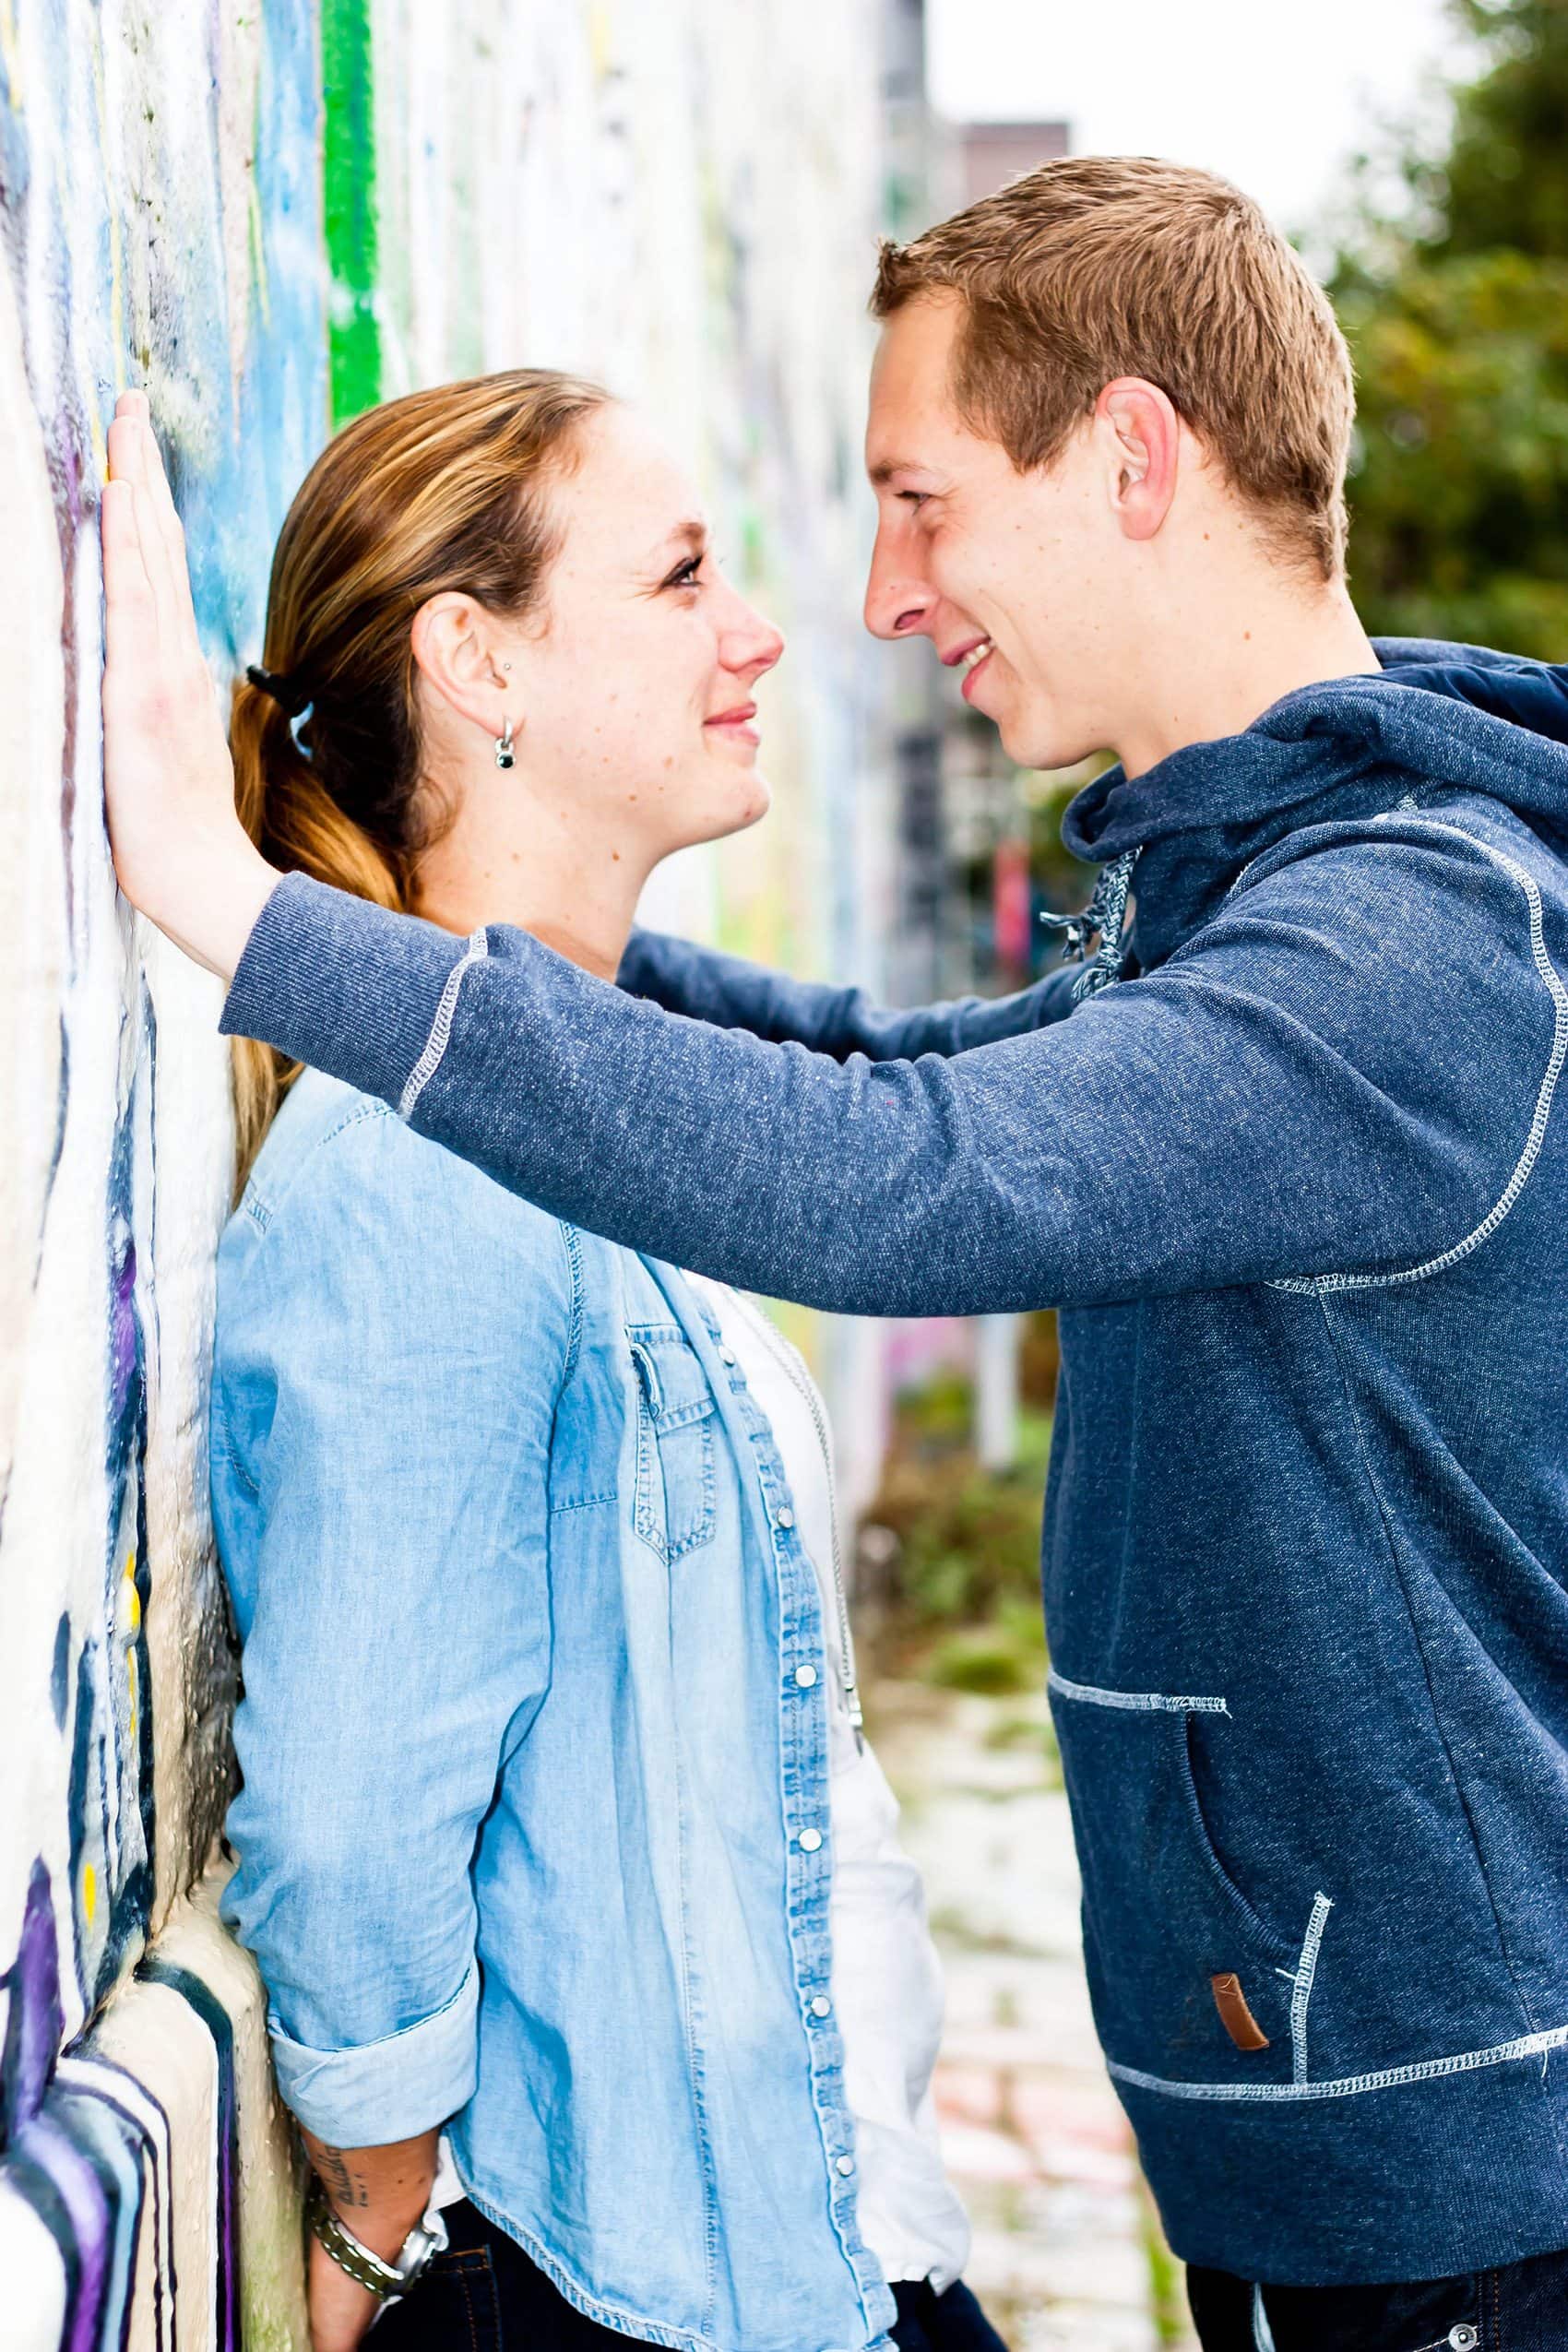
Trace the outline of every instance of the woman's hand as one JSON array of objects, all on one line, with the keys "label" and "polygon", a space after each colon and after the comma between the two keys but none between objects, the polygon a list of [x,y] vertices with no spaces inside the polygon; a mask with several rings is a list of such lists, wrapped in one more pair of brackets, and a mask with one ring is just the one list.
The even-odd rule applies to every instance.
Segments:
[{"label": "woman's hand", "polygon": [[[301,2127],[306,2152],[339,2222],[365,2247],[389,2263],[394,2262],[408,2234],[426,2211],[437,2167],[439,2134],[435,2129],[401,2142],[359,2148],[339,2148]],[[310,2242],[307,2284],[313,2352],[353,2352],[378,2311],[378,2299],[349,2275],[313,2235]]]},{"label": "woman's hand", "polygon": [[355,2352],[380,2309],[379,2299],[351,2278],[313,2237],[310,2244],[307,2271],[307,2289],[312,2352]]},{"label": "woman's hand", "polygon": [[101,514],[106,617],[103,700],[106,814],[117,876],[125,896],[188,954],[226,980],[232,978],[246,941],[279,876],[249,841],[235,813],[232,765],[211,678],[200,649],[181,527],[154,437],[145,394],[124,393],[109,433],[110,478],[103,490]]}]

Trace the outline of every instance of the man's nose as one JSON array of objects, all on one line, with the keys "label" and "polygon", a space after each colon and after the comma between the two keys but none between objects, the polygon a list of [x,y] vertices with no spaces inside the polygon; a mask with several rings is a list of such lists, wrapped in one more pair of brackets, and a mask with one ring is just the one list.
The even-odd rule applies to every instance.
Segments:
[{"label": "man's nose", "polygon": [[936,595],[911,562],[907,546],[890,543],[887,532],[879,531],[873,553],[863,609],[865,625],[873,636],[888,640],[926,632]]}]

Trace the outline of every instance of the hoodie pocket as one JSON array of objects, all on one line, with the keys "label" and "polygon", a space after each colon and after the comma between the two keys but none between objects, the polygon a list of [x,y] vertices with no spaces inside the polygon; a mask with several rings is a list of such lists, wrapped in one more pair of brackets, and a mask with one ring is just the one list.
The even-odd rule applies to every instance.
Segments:
[{"label": "hoodie pocket", "polygon": [[677,1324],[628,1325],[627,1335],[638,1391],[635,1524],[637,1535],[664,1558],[672,1560],[710,1539],[714,1532],[716,1506],[714,1418],[717,1405],[700,1361]]},{"label": "hoodie pocket", "polygon": [[1053,1709],[1082,1871],[1086,1954],[1097,2022],[1110,2061],[1160,2076],[1193,2080],[1289,2082],[1292,2074],[1291,2002],[1299,1941],[1281,1936],[1251,1900],[1228,1847],[1223,1859],[1205,1812],[1198,1742],[1235,1737],[1235,1726],[1221,1702],[1094,1689],[1052,1676]]}]

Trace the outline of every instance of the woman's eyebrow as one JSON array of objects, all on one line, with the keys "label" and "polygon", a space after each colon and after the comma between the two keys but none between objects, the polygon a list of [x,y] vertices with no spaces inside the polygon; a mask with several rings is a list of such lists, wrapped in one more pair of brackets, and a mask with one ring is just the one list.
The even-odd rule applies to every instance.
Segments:
[{"label": "woman's eyebrow", "polygon": [[706,548],[709,535],[707,525],[699,518],[687,518],[671,529],[655,552],[658,556],[669,551],[684,547],[695,552]]}]

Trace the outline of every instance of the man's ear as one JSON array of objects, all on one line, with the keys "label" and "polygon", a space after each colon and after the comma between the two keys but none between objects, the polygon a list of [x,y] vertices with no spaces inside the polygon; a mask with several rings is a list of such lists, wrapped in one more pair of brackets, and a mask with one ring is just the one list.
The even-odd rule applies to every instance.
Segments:
[{"label": "man's ear", "polygon": [[1103,388],[1095,406],[1095,421],[1109,440],[1111,459],[1110,491],[1112,509],[1125,536],[1137,541],[1153,539],[1163,525],[1175,493],[1180,450],[1181,426],[1171,400],[1159,387],[1141,378],[1117,378]]},{"label": "man's ear", "polygon": [[418,609],[411,625],[411,649],[420,671],[428,684],[457,713],[495,733],[511,687],[495,646],[493,617],[469,595],[450,590],[433,597]]}]

